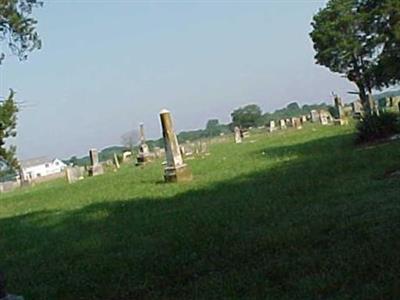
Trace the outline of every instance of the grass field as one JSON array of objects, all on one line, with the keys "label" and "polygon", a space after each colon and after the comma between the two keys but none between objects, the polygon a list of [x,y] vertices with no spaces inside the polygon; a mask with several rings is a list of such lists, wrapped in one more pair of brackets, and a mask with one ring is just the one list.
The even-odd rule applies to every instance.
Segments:
[{"label": "grass field", "polygon": [[10,291],[24,295],[26,299],[286,299],[400,299],[400,177],[385,178],[385,171],[400,168],[400,142],[362,148],[353,146],[353,127],[308,127],[303,130],[251,136],[242,144],[215,144],[210,147],[211,156],[188,161],[194,175],[194,182],[179,185],[162,183],[162,167],[159,161],[142,169],[126,165],[117,172],[85,180],[72,185],[59,181],[0,196],[0,267],[8,274]]}]

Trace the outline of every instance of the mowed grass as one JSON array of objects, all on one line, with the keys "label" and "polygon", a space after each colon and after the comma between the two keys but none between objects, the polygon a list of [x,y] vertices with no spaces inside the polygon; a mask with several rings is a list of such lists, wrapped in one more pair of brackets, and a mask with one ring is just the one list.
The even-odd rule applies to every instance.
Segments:
[{"label": "mowed grass", "polygon": [[386,170],[400,169],[400,142],[395,142],[360,149],[353,145],[353,127],[337,127],[307,126],[304,130],[252,135],[243,144],[223,143],[210,146],[211,156],[188,161],[194,175],[194,181],[186,184],[164,184],[162,180],[163,168],[160,161],[141,169],[126,165],[117,172],[85,180],[72,185],[59,181],[0,196],[0,267],[8,274],[10,291],[24,295],[26,299],[299,299],[400,299],[400,177],[385,178]]}]

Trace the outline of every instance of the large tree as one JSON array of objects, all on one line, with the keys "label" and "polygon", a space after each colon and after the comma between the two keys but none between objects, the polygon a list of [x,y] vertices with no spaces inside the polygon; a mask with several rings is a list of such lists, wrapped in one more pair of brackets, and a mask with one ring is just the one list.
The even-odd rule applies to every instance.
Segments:
[{"label": "large tree", "polygon": [[[37,21],[31,16],[33,7],[41,6],[42,2],[37,0],[0,0],[0,41],[5,42],[13,54],[22,60],[27,58],[27,54],[28,52],[41,47],[41,43],[36,28]],[[4,51],[0,56],[1,61],[5,56]]]},{"label": "large tree", "polygon": [[0,105],[0,156],[7,161],[12,168],[18,168],[18,162],[15,157],[15,153],[16,149],[15,146],[6,147],[5,143],[7,138],[16,136],[16,127],[18,107],[14,98],[15,93],[11,90],[9,95]]},{"label": "large tree", "polygon": [[389,72],[390,64],[398,58],[398,42],[398,33],[394,33],[399,27],[394,28],[394,24],[398,24],[399,6],[398,0],[330,0],[325,8],[319,11],[314,17],[312,24],[313,30],[310,35],[314,43],[315,55],[317,63],[327,67],[332,71],[343,74],[357,86],[360,99],[368,112],[372,111],[371,102],[369,101],[372,89],[395,83],[398,79],[395,74],[398,69]]},{"label": "large tree", "polygon": [[239,126],[245,128],[251,127],[257,125],[257,121],[261,118],[262,114],[262,110],[261,109],[258,105],[254,104],[250,104],[243,107],[241,107],[235,110],[231,113],[232,121],[233,125],[235,126]]},{"label": "large tree", "polygon": [[400,80],[400,1],[396,0],[363,0],[361,3],[361,9],[369,17],[366,21],[368,35],[374,36],[376,40],[377,50],[379,54],[379,59],[378,63],[375,67],[374,72],[376,79],[376,84],[378,88],[385,87],[392,85],[398,84]]},{"label": "large tree", "polygon": [[[21,60],[27,59],[27,53],[33,50],[41,48],[41,42],[36,31],[36,27],[37,21],[31,17],[33,8],[41,5],[43,2],[36,0],[0,0],[0,42],[6,44],[12,54],[17,56]],[[6,147],[6,140],[7,138],[16,136],[16,125],[18,108],[14,97],[14,93],[11,89],[9,96],[4,99],[0,104],[0,156],[7,161],[11,167],[18,168],[18,162],[15,156],[16,149],[14,146]],[[0,63],[5,58],[6,54],[3,52],[0,53]]]}]

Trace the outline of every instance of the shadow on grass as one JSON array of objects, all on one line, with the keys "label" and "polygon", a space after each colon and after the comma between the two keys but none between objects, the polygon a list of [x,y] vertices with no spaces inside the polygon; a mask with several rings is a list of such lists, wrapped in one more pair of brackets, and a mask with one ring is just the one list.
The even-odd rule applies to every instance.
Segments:
[{"label": "shadow on grass", "polygon": [[400,297],[399,270],[400,226],[399,180],[373,181],[370,174],[382,171],[389,162],[382,155],[391,155],[400,160],[393,147],[362,152],[353,151],[350,136],[338,136],[296,145],[264,149],[265,159],[295,157],[277,167],[212,185],[206,189],[189,191],[169,199],[123,199],[109,203],[94,204],[73,212],[43,211],[0,220],[1,236],[0,241],[1,261],[10,279],[10,289],[24,295],[28,299],[266,299],[396,299]]}]

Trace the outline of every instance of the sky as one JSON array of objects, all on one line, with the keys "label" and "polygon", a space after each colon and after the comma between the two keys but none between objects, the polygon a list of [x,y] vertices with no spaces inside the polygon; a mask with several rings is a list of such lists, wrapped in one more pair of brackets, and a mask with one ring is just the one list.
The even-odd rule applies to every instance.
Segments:
[{"label": "sky", "polygon": [[173,117],[176,131],[204,128],[208,119],[217,118],[223,123],[230,122],[230,114],[235,108],[256,102],[266,113],[281,108],[294,101],[303,104],[332,102],[331,92],[334,91],[348,101],[353,98],[346,93],[355,88],[339,74],[331,73],[328,69],[315,64],[313,47],[309,35],[313,15],[325,5],[326,1],[285,0],[265,1],[100,1],[66,1],[48,0],[34,14],[38,21],[38,30],[43,43],[41,50],[30,53],[28,60],[21,62],[11,54],[0,67],[0,95],[6,96],[10,87],[17,92],[16,97],[22,103],[18,119],[18,136],[13,142],[17,147],[18,158],[25,159],[41,156],[63,158],[86,155],[90,148],[101,148],[121,143],[121,135],[136,128],[143,121],[147,138],[160,138],[161,132],[158,112],[164,108],[170,109]]}]

